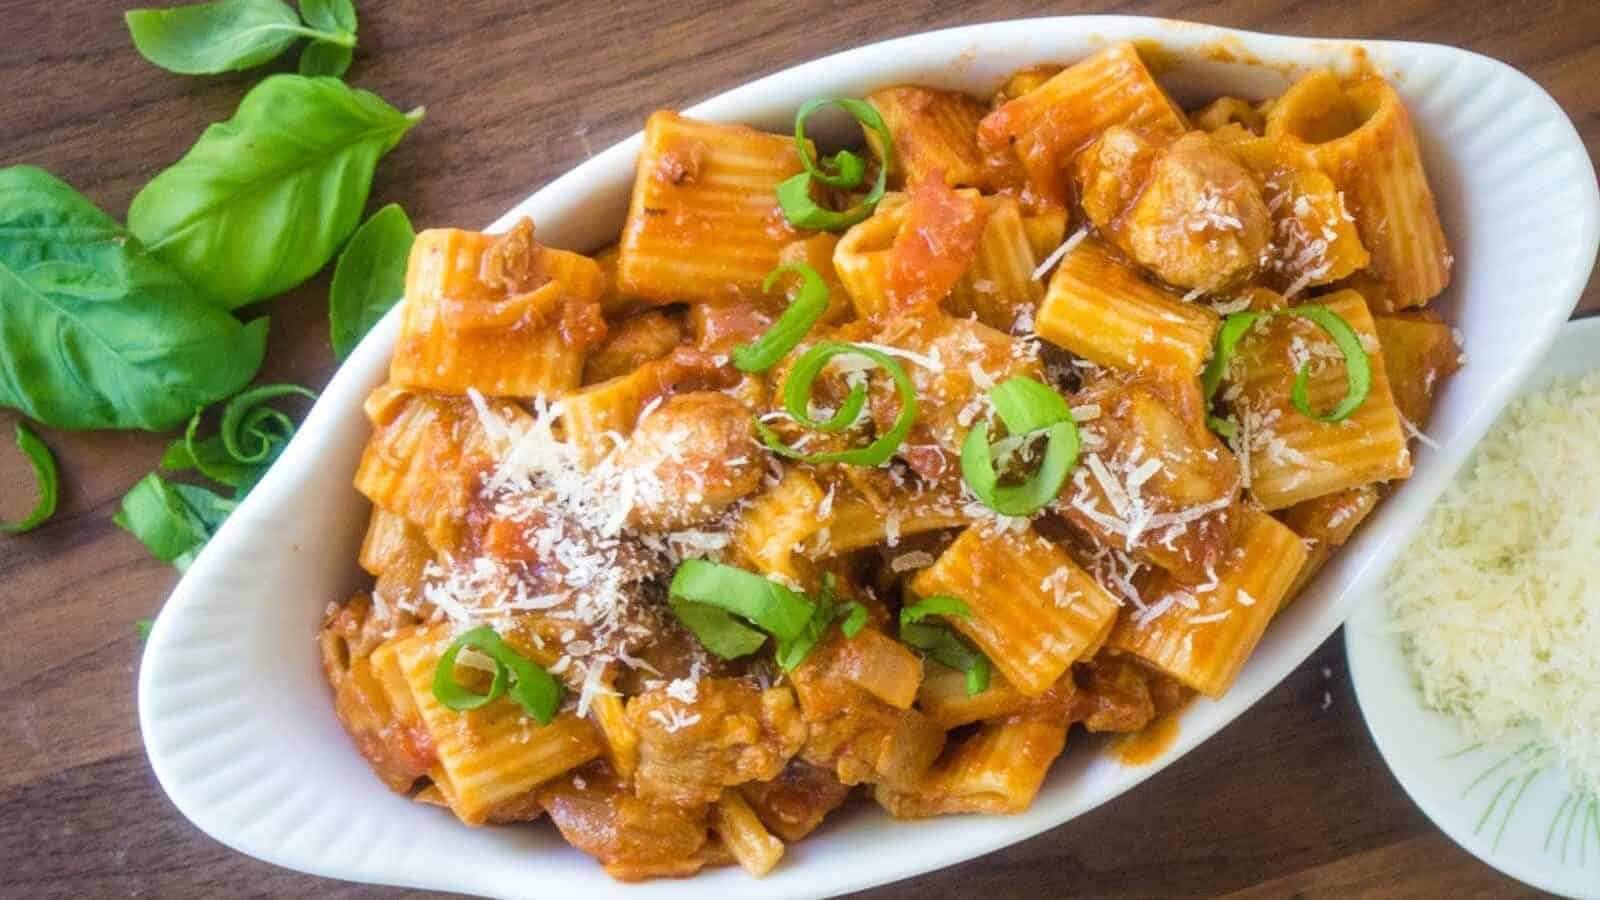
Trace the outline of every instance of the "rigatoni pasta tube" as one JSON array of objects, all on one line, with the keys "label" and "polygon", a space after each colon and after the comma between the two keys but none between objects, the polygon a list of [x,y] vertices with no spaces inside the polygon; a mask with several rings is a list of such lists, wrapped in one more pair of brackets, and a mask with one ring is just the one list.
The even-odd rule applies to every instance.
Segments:
[{"label": "rigatoni pasta tube", "polygon": [[1114,618],[1119,604],[1062,549],[1029,528],[1003,531],[987,525],[969,527],[933,564],[912,580],[911,587],[918,596],[952,595],[964,602],[972,612],[971,617],[949,617],[949,623],[974,642],[1017,690],[1028,697],[1046,693],[1066,669],[1098,641],[1108,621]]},{"label": "rigatoni pasta tube", "polygon": [[1233,545],[1209,582],[1197,585],[1182,583],[1168,575],[1159,575],[1141,592],[1144,609],[1128,609],[1119,620],[1107,643],[1108,648],[1135,656],[1157,670],[1210,697],[1221,697],[1233,682],[1289,590],[1306,559],[1306,549],[1299,536],[1266,513],[1244,507]]}]

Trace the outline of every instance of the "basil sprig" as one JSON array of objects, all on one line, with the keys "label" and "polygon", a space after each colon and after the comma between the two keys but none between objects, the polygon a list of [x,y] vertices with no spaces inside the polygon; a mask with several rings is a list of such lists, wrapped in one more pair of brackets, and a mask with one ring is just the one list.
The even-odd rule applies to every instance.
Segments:
[{"label": "basil sprig", "polygon": [[[550,724],[565,692],[561,683],[541,666],[523,656],[508,644],[490,626],[480,626],[464,633],[451,643],[439,659],[432,683],[432,693],[439,703],[453,711],[468,711],[478,709],[508,694],[539,724]],[[456,659],[467,647],[480,652],[491,660],[495,667],[489,692],[481,695],[456,681]]]},{"label": "basil sprig", "polygon": [[[796,226],[812,230],[833,231],[848,227],[869,217],[886,191],[888,171],[892,163],[892,135],[878,111],[865,101],[847,98],[837,99],[820,98],[808,101],[799,108],[795,120],[795,141],[802,164],[806,171],[786,179],[777,186],[776,195],[787,219]],[[832,172],[814,157],[805,133],[805,121],[813,112],[827,105],[838,105],[877,137],[882,156],[874,184],[862,201],[846,211],[834,211],[821,206],[811,197],[811,185],[813,180],[834,188],[849,190],[860,187],[868,166],[863,158],[850,150],[840,150],[826,161]]]},{"label": "basil sprig", "polygon": [[1046,444],[1043,460],[1033,474],[1017,485],[1001,485],[993,464],[988,422],[978,422],[964,441],[961,454],[961,468],[964,481],[981,502],[1003,515],[1027,516],[1049,504],[1058,494],[1077,461],[1080,444],[1078,432],[1068,404],[1055,390],[1031,378],[1015,376],[990,389],[988,397],[1010,436],[1006,440],[1017,446],[1039,435],[1045,436]]},{"label": "basil sprig", "polygon": [[839,409],[828,419],[819,421],[809,415],[811,394],[816,380],[830,359],[842,354],[863,356],[889,373],[896,385],[900,401],[900,410],[890,429],[864,448],[808,454],[786,446],[774,430],[758,419],[756,428],[765,445],[779,455],[809,463],[843,463],[876,467],[888,461],[906,438],[916,417],[917,401],[915,386],[903,367],[886,353],[871,347],[839,341],[824,341],[815,345],[798,359],[788,374],[783,391],[785,409],[789,416],[806,428],[828,432],[839,432],[852,427],[864,413],[867,391],[863,382],[853,385]]},{"label": "basil sprig", "polygon": [[[1340,316],[1324,305],[1307,304],[1277,310],[1244,311],[1227,315],[1219,329],[1213,354],[1201,376],[1202,390],[1208,403],[1214,398],[1242,339],[1259,321],[1275,316],[1296,316],[1312,322],[1329,335],[1344,357],[1346,368],[1346,393],[1332,409],[1325,413],[1318,413],[1311,406],[1309,395],[1310,360],[1297,369],[1291,392],[1291,402],[1301,414],[1320,422],[1331,423],[1342,421],[1359,409],[1369,395],[1372,384],[1371,360],[1362,343],[1360,335]],[[1209,420],[1212,428],[1230,438],[1236,429],[1231,423],[1214,417]]]},{"label": "basil sprig", "polygon": [[408,262],[415,235],[411,221],[399,205],[390,203],[382,208],[357,229],[341,252],[336,263],[330,290],[329,311],[332,345],[339,360],[348,357],[360,341],[403,296]]},{"label": "basil sprig", "polygon": [[946,624],[923,621],[930,615],[939,615],[961,618],[972,618],[972,611],[962,600],[946,595],[937,595],[902,608],[900,614],[900,638],[902,643],[919,650],[942,665],[965,674],[967,695],[975,695],[988,689],[991,677],[991,664],[987,657]]},{"label": "basil sprig", "polygon": [[[213,74],[255,67],[274,59],[301,37],[312,39],[310,47],[331,46],[346,51],[355,45],[355,12],[350,0],[301,0],[305,21],[283,0],[217,0],[167,8],[130,10],[124,16],[137,50],[151,63],[179,74]],[[325,71],[317,74],[343,74]]]},{"label": "basil sprig", "polygon": [[15,440],[18,447],[29,460],[37,484],[38,498],[32,511],[18,522],[0,522],[0,533],[19,534],[32,530],[52,516],[57,508],[59,485],[59,475],[54,459],[48,447],[30,430],[19,421],[15,428]]},{"label": "basil sprig", "polygon": [[789,272],[800,277],[800,287],[797,295],[770,329],[753,344],[743,344],[734,348],[732,356],[735,367],[741,371],[755,373],[764,372],[775,365],[806,336],[826,311],[830,300],[829,291],[820,274],[809,264],[798,262],[779,266],[767,275],[762,286],[763,293],[770,293],[777,278]]},{"label": "basil sprig", "polygon": [[246,95],[232,119],[210,126],[182,159],[158,175],[135,196],[128,214],[129,228],[145,244],[217,305],[235,308],[290,290],[321,269],[356,228],[368,196],[375,164],[423,117],[422,109],[403,114],[372,93],[351,88],[336,79],[278,75],[265,79]]}]

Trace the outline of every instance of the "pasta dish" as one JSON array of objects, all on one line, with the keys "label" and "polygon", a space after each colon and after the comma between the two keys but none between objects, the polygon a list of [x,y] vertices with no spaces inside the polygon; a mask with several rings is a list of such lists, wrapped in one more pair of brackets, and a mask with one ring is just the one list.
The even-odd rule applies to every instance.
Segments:
[{"label": "pasta dish", "polygon": [[[1224,695],[1273,619],[1412,467],[1408,446],[1460,355],[1450,327],[1424,306],[1448,285],[1451,261],[1405,107],[1381,76],[1311,71],[1270,101],[1223,97],[1192,111],[1174,105],[1132,44],[1116,44],[1074,64],[1017,71],[988,99],[912,84],[802,105],[791,137],[659,111],[647,120],[626,222],[616,244],[589,256],[541,245],[528,219],[502,234],[425,230],[413,245],[390,379],[365,404],[373,430],[354,482],[374,507],[359,559],[370,586],[331,605],[320,640],[338,717],[375,773],[392,790],[478,825],[550,820],[565,839],[624,881],[683,876],[734,862],[760,876],[856,792],[898,818],[1026,810],[1073,731],[1135,733],[1198,696]],[[866,143],[824,155],[805,134],[812,117],[844,114],[859,122]]]}]

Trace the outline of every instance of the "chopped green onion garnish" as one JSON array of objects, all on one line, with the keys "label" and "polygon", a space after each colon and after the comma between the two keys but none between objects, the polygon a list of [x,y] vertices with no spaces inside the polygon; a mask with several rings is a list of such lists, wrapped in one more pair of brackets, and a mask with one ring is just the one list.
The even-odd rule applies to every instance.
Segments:
[{"label": "chopped green onion garnish", "polygon": [[968,606],[958,598],[947,595],[936,595],[925,599],[915,604],[903,607],[900,612],[901,626],[918,623],[930,615],[942,615],[963,618],[971,618],[973,614]]},{"label": "chopped green onion garnish", "polygon": [[[547,724],[552,720],[563,695],[562,685],[542,667],[524,657],[508,644],[490,626],[480,626],[459,636],[440,657],[432,685],[433,695],[443,706],[456,711],[467,711],[480,708],[508,693],[540,724]],[[495,669],[488,693],[480,694],[462,686],[455,680],[456,657],[467,647],[481,652],[494,663]]]},{"label": "chopped green onion garnish", "polygon": [[1311,408],[1308,392],[1310,365],[1308,361],[1297,371],[1291,394],[1292,403],[1303,415],[1321,422],[1330,423],[1345,420],[1362,405],[1370,392],[1372,379],[1370,358],[1364,348],[1359,334],[1341,316],[1324,306],[1316,305],[1306,305],[1286,310],[1311,321],[1328,333],[1345,358],[1347,387],[1344,397],[1326,414],[1318,414]]},{"label": "chopped green onion garnish", "polygon": [[887,354],[869,347],[837,341],[825,341],[814,346],[800,357],[788,374],[783,392],[785,408],[789,415],[803,426],[816,430],[841,431],[855,424],[863,412],[867,393],[864,384],[854,384],[838,411],[826,421],[815,421],[809,416],[810,397],[815,381],[828,361],[839,354],[861,355],[887,371],[895,381],[900,400],[900,410],[890,430],[865,447],[850,450],[807,454],[784,445],[778,435],[766,424],[757,420],[756,427],[766,446],[782,456],[810,463],[845,463],[868,466],[877,466],[887,462],[909,434],[917,409],[915,386],[902,366]]},{"label": "chopped green onion garnish", "polygon": [[[670,604],[674,613],[701,641],[713,653],[723,658],[734,658],[754,652],[765,640],[764,632],[785,643],[800,636],[815,614],[815,605],[801,593],[745,570],[704,560],[687,560],[679,566],[669,587]],[[730,613],[751,622],[762,630],[752,629],[735,620]]]},{"label": "chopped green onion garnish", "polygon": [[830,297],[826,284],[814,268],[804,263],[793,263],[780,266],[769,273],[762,285],[763,292],[770,292],[777,278],[786,273],[793,272],[801,278],[799,293],[768,332],[753,344],[741,345],[733,349],[732,355],[735,368],[745,372],[763,372],[775,365],[799,343],[827,310]]},{"label": "chopped green onion garnish", "polygon": [[[258,387],[242,393],[230,400],[224,410],[220,432],[226,452],[235,462],[247,464],[267,461],[281,444],[294,433],[294,424],[286,414],[265,405],[272,400],[286,395],[297,395],[316,400],[316,393],[298,385],[286,384],[272,384]],[[250,449],[244,449],[247,441]]]},{"label": "chopped green onion garnish", "polygon": [[38,499],[32,511],[22,519],[14,523],[0,521],[0,533],[19,534],[32,530],[52,516],[57,508],[59,488],[59,474],[52,454],[42,440],[22,423],[18,422],[15,427],[15,440],[18,447],[28,459],[33,471],[37,487]]},{"label": "chopped green onion garnish", "polygon": [[988,422],[980,422],[969,433],[962,446],[961,465],[963,477],[971,491],[987,506],[1006,516],[1027,516],[1049,504],[1059,493],[1078,457],[1079,435],[1068,404],[1055,390],[1031,378],[1015,376],[989,390],[989,399],[1013,440],[1024,441],[1042,433],[1047,441],[1044,457],[1036,471],[1019,485],[1001,485],[993,464]]},{"label": "chopped green onion garnish", "polygon": [[[845,228],[867,218],[884,195],[892,157],[892,135],[880,115],[869,103],[855,99],[814,99],[802,105],[796,114],[795,136],[800,158],[806,171],[783,181],[776,187],[776,195],[787,219],[793,224],[806,229],[830,231]],[[812,179],[834,188],[855,189],[864,179],[867,166],[860,156],[848,150],[840,150],[829,161],[834,170],[830,172],[814,159],[804,131],[805,120],[816,110],[828,104],[837,105],[849,112],[865,129],[871,129],[879,139],[882,157],[874,185],[859,204],[843,212],[829,210],[816,203],[811,194]]]},{"label": "chopped green onion garnish", "polygon": [[[1297,370],[1291,393],[1291,400],[1296,409],[1308,418],[1327,423],[1343,421],[1364,403],[1371,390],[1371,361],[1362,344],[1360,336],[1343,318],[1325,306],[1308,304],[1279,310],[1238,312],[1225,317],[1218,333],[1215,350],[1201,377],[1201,385],[1207,402],[1213,399],[1236,352],[1239,341],[1260,319],[1280,315],[1297,316],[1309,320],[1328,333],[1345,358],[1347,383],[1346,395],[1327,414],[1318,414],[1311,408],[1308,390],[1311,362],[1306,362]],[[1235,430],[1231,424],[1213,417],[1208,420],[1212,428],[1228,437]]]},{"label": "chopped green onion garnish", "polygon": [[971,618],[973,614],[968,606],[958,598],[946,595],[936,595],[902,608],[900,612],[900,637],[902,642],[925,653],[939,663],[966,674],[966,686],[969,695],[980,693],[988,688],[990,677],[990,664],[988,659],[961,636],[945,624],[923,622],[930,615],[940,615],[961,618]]},{"label": "chopped green onion garnish", "polygon": [[900,629],[900,640],[907,645],[922,651],[941,664],[966,674],[967,694],[974,695],[987,690],[990,679],[990,664],[988,659],[962,637],[946,625],[916,622],[903,623]]},{"label": "chopped green onion garnish", "polygon": [[841,609],[844,613],[844,618],[840,628],[846,638],[854,638],[868,622],[869,614],[867,607],[859,603],[851,601],[843,605]]}]

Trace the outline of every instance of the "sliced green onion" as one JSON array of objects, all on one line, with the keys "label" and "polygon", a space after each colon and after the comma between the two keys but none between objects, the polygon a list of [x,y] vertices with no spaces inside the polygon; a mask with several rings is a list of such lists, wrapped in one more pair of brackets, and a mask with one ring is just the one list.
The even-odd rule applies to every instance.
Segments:
[{"label": "sliced green onion", "polygon": [[1201,376],[1201,388],[1207,401],[1213,399],[1236,352],[1237,345],[1246,333],[1261,319],[1273,314],[1269,311],[1244,311],[1230,314],[1224,319],[1217,334],[1215,350]]},{"label": "sliced green onion", "polygon": [[12,523],[0,521],[0,532],[11,534],[21,534],[32,530],[50,518],[57,509],[59,489],[59,473],[51,452],[39,437],[19,421],[15,427],[15,440],[18,447],[28,459],[32,468],[38,492],[38,499],[32,511],[19,521]]},{"label": "sliced green onion", "polygon": [[669,588],[670,605],[675,615],[715,654],[724,658],[736,658],[753,652],[766,640],[762,634],[734,620],[730,613],[749,621],[781,642],[790,641],[801,635],[815,613],[815,605],[802,594],[754,573],[731,566],[696,559],[683,562],[675,573]]},{"label": "sliced green onion", "polygon": [[988,507],[1007,516],[1027,516],[1049,504],[1059,493],[1078,457],[1080,440],[1069,406],[1057,391],[1033,379],[1017,375],[989,390],[990,400],[1012,439],[1026,440],[1041,432],[1047,441],[1044,457],[1036,471],[1019,485],[1001,485],[993,464],[988,422],[977,423],[964,441],[961,456],[962,476],[975,496]]},{"label": "sliced green onion", "polygon": [[[508,644],[490,626],[480,626],[459,636],[440,657],[432,684],[433,695],[443,706],[456,711],[468,711],[480,708],[509,693],[539,724],[548,724],[553,718],[563,693],[562,685],[542,667],[524,657]],[[480,694],[460,685],[455,678],[456,659],[465,648],[477,650],[494,662],[495,669],[488,693]]]},{"label": "sliced green onion", "polygon": [[867,607],[862,604],[853,601],[845,604],[841,609],[844,613],[844,618],[841,624],[841,631],[847,639],[856,637],[868,622],[869,614]]},{"label": "sliced green onion", "polygon": [[202,440],[196,440],[202,414],[198,409],[190,420],[182,440],[174,441],[163,456],[160,467],[169,471],[195,470],[205,477],[226,486],[236,488],[259,477],[255,472],[261,465],[236,461],[228,451],[221,434]]},{"label": "sliced green onion", "polygon": [[[1331,423],[1345,420],[1364,403],[1371,390],[1371,362],[1358,333],[1341,317],[1326,306],[1307,304],[1278,310],[1238,312],[1225,318],[1218,333],[1215,350],[1201,377],[1201,385],[1207,402],[1213,399],[1236,352],[1238,343],[1257,321],[1271,316],[1288,315],[1307,319],[1327,333],[1344,356],[1346,367],[1347,390],[1343,398],[1326,414],[1318,414],[1311,408],[1309,396],[1310,361],[1297,370],[1291,393],[1291,400],[1298,412],[1317,421]],[[1229,424],[1213,417],[1209,421],[1212,428],[1230,437],[1235,429]],[[1228,424],[1229,430],[1219,428],[1224,424]]]},{"label": "sliced green onion", "polygon": [[780,266],[769,273],[762,285],[763,292],[770,293],[777,278],[786,273],[793,272],[801,278],[800,291],[774,325],[756,343],[737,346],[732,352],[734,367],[745,372],[763,372],[775,365],[801,341],[826,311],[829,303],[829,291],[820,274],[812,267],[804,263],[792,263]]},{"label": "sliced green onion", "polygon": [[973,614],[968,606],[961,599],[948,595],[936,595],[924,599],[919,602],[902,608],[900,612],[900,622],[902,626],[919,623],[932,614],[964,618],[971,618]]},{"label": "sliced green onion", "polygon": [[[780,183],[776,189],[776,195],[787,219],[796,226],[812,230],[829,231],[843,229],[869,217],[885,193],[892,157],[892,134],[878,112],[868,103],[855,99],[814,99],[802,105],[796,115],[795,138],[804,171]],[[866,163],[858,154],[845,150],[838,151],[829,161],[835,171],[829,173],[813,157],[804,130],[805,120],[817,109],[830,104],[837,105],[849,112],[865,129],[871,129],[879,139],[882,157],[874,184],[865,198],[851,209],[842,212],[825,209],[810,196],[812,179],[834,188],[853,189],[860,185],[865,175]]]},{"label": "sliced green onion", "polygon": [[837,602],[835,577],[831,572],[823,575],[822,591],[815,601],[815,610],[806,627],[793,639],[778,641],[775,658],[783,671],[789,672],[798,667],[821,640],[832,623],[842,619],[841,631],[847,639],[854,638],[866,623],[869,613],[864,605],[851,601],[841,604]]},{"label": "sliced green onion", "polygon": [[1345,358],[1347,387],[1344,397],[1326,414],[1318,414],[1311,407],[1308,392],[1310,365],[1308,361],[1297,371],[1291,394],[1292,401],[1297,410],[1307,417],[1326,423],[1343,421],[1363,404],[1370,392],[1372,379],[1370,358],[1364,348],[1359,334],[1341,316],[1324,306],[1316,305],[1305,305],[1286,310],[1309,320],[1327,332]]},{"label": "sliced green onion", "polygon": [[966,686],[969,696],[988,690],[990,678],[990,662],[982,653],[949,627],[941,624],[915,622],[903,623],[900,629],[900,640],[907,645],[922,651],[936,662],[966,674]]},{"label": "sliced green onion", "polygon": [[758,419],[755,427],[768,448],[782,456],[810,463],[844,463],[876,467],[887,462],[909,434],[917,409],[915,386],[902,366],[887,354],[873,348],[837,341],[825,341],[814,346],[801,356],[789,373],[783,391],[785,408],[790,416],[805,427],[826,431],[840,431],[850,427],[859,419],[865,405],[866,389],[862,383],[853,386],[841,407],[830,419],[819,423],[809,416],[810,397],[816,379],[829,360],[841,354],[853,354],[865,357],[887,371],[895,381],[901,404],[900,410],[891,429],[865,447],[850,450],[807,454],[784,445],[776,432]]},{"label": "sliced green onion", "polygon": [[[248,464],[265,462],[273,455],[277,448],[294,433],[294,424],[287,415],[266,405],[270,401],[283,396],[297,395],[316,400],[316,393],[298,385],[270,383],[241,393],[228,402],[224,410],[220,431],[224,446],[235,462]],[[247,441],[251,449],[244,449]]]}]

